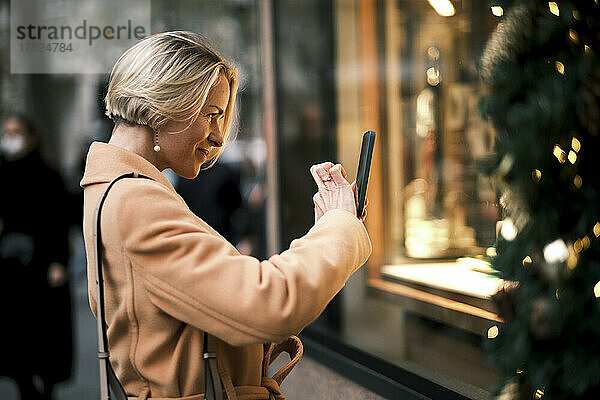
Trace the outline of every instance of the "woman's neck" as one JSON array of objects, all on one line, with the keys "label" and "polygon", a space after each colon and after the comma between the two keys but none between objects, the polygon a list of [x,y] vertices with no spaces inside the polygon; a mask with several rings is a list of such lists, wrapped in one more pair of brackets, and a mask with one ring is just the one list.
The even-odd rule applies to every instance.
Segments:
[{"label": "woman's neck", "polygon": [[120,147],[141,156],[154,165],[160,171],[164,170],[165,168],[159,154],[153,150],[153,134],[151,128],[143,126],[131,126],[121,123],[117,123],[114,128],[110,139],[108,143],[115,146]]}]

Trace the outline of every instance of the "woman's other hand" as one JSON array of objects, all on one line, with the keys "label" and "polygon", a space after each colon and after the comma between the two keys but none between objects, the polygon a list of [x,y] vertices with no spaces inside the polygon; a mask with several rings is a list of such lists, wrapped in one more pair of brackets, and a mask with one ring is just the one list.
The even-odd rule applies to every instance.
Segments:
[{"label": "woman's other hand", "polygon": [[318,191],[313,197],[313,201],[315,205],[315,223],[327,211],[335,209],[344,209],[356,216],[356,207],[354,190],[352,185],[345,179],[346,173],[341,164],[334,164],[329,162],[314,165],[309,169],[318,187]]}]

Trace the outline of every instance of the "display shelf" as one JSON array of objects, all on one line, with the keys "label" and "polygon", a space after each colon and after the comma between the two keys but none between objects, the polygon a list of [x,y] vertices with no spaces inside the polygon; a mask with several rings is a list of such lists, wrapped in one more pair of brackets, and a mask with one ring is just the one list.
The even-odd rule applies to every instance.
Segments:
[{"label": "display shelf", "polygon": [[439,322],[480,335],[485,335],[491,326],[503,322],[501,318],[497,315],[495,307],[490,297],[500,288],[506,284],[503,280],[487,273],[481,272],[481,264],[478,269],[473,269],[468,263],[455,261],[430,263],[391,265],[381,266],[381,278],[372,278],[368,280],[369,289],[374,295],[387,298],[398,303],[408,311]]}]

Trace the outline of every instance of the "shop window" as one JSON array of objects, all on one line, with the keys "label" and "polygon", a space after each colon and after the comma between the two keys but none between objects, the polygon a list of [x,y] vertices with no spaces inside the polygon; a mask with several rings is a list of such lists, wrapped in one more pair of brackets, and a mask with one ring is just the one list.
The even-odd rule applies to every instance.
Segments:
[{"label": "shop window", "polygon": [[[495,132],[478,114],[478,100],[487,90],[479,80],[477,68],[478,60],[489,35],[501,19],[493,15],[487,3],[474,0],[450,1],[410,0],[359,1],[337,0],[336,5],[336,85],[338,154],[352,176],[355,172],[362,132],[373,128],[378,134],[369,190],[370,204],[367,225],[374,248],[361,284],[368,289],[362,300],[356,300],[359,284],[350,284],[345,302],[345,324],[341,327],[344,340],[409,369],[415,368],[432,379],[470,396],[494,383],[495,371],[487,362],[481,345],[491,327],[500,323],[490,298],[504,283],[494,275],[488,261],[494,250],[498,212],[495,193],[490,183],[478,172],[478,163],[492,152]],[[392,322],[373,321],[374,329],[359,326],[357,321],[372,321],[365,315],[377,309]],[[381,340],[388,340],[387,354],[382,349]],[[362,335],[351,331],[350,326],[362,330]],[[429,351],[427,358],[416,348]],[[451,10],[440,7],[441,3],[452,6]]]}]

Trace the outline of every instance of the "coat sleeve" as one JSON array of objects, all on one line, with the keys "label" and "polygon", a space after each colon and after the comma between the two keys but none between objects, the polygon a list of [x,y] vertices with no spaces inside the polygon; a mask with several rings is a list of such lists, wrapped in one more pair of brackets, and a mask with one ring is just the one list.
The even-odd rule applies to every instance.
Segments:
[{"label": "coat sleeve", "polygon": [[264,261],[239,254],[236,249],[189,210],[181,198],[158,183],[139,180],[136,184],[123,185],[116,191],[108,218],[114,218],[122,246],[130,258],[135,272],[141,276],[153,304],[173,317],[214,335],[235,346],[266,342],[278,342],[300,331],[317,317],[354,271],[365,263],[371,251],[370,239],[362,223],[352,214],[343,210],[332,210],[324,214],[306,235],[292,242],[289,249]]}]

